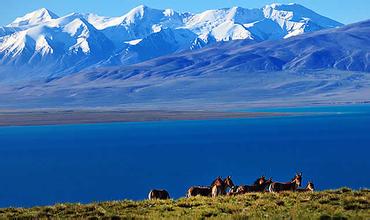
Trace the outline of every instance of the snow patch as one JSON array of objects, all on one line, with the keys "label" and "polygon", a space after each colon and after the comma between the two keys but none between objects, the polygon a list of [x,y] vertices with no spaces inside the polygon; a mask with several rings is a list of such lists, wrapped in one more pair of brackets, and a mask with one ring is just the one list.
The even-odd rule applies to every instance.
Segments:
[{"label": "snow patch", "polygon": [[43,56],[45,56],[47,54],[51,54],[53,53],[53,49],[49,44],[46,39],[45,36],[41,35],[36,41],[36,43],[35,50],[41,54]]},{"label": "snow patch", "polygon": [[142,41],[142,39],[135,39],[137,40],[126,41],[125,43],[132,45],[136,45]]}]

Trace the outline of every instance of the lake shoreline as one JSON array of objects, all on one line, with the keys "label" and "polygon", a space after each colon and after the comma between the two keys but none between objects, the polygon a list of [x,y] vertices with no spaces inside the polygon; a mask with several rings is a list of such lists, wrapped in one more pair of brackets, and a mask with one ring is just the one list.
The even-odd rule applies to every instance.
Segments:
[{"label": "lake shoreline", "polygon": [[156,121],[190,120],[207,120],[230,119],[252,118],[265,117],[274,117],[300,115],[302,114],[293,113],[271,112],[227,112],[205,111],[166,111],[154,110],[126,111],[118,110],[114,111],[72,110],[49,110],[47,111],[18,111],[0,112],[0,127],[11,126],[31,126],[54,125],[90,124],[105,123],[143,122]]},{"label": "lake shoreline", "polygon": [[[304,108],[323,108],[355,106],[369,106],[369,103],[354,103],[318,104],[307,105],[283,105],[259,106],[249,107],[247,112],[242,108],[235,108],[235,110],[228,110],[224,109],[216,110],[212,109],[208,110],[162,110],[140,109],[129,109],[125,110],[120,108],[101,108],[61,109],[57,108],[25,109],[0,109],[0,127],[15,126],[32,126],[55,125],[93,124],[110,123],[141,122],[167,121],[188,120],[211,120],[234,119],[256,118],[275,117],[300,116],[323,114],[332,114],[336,112],[323,110],[321,111],[295,111],[295,109]],[[287,111],[281,111],[278,109],[287,109]]]}]

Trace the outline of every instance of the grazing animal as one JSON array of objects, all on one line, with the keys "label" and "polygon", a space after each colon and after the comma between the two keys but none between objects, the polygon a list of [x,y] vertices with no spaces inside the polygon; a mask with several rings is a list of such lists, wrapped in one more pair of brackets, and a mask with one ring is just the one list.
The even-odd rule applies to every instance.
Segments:
[{"label": "grazing animal", "polygon": [[187,191],[186,197],[189,198],[193,196],[197,196],[197,195],[209,197],[212,195],[212,187],[217,183],[221,181],[222,181],[221,177],[217,177],[211,184],[208,188],[208,186],[194,186],[190,187]]},{"label": "grazing animal", "polygon": [[299,189],[298,189],[295,191],[300,192],[313,192],[314,190],[314,185],[311,181],[309,182],[308,183],[306,187],[307,188]]},{"label": "grazing animal", "polygon": [[229,176],[223,180],[223,182],[221,178],[216,179],[216,181],[214,181],[214,185],[212,187],[212,197],[215,197],[219,195],[226,195],[226,189],[230,187],[231,189],[234,185],[233,181],[232,181],[230,176]]},{"label": "grazing animal", "polygon": [[158,199],[170,199],[170,195],[169,194],[166,190],[160,189],[154,189],[150,191],[148,197],[149,200]]},{"label": "grazing animal", "polygon": [[234,193],[229,193],[232,195],[239,194],[243,194],[253,192],[264,192],[267,187],[272,183],[272,178],[268,179],[270,180],[265,180],[265,178],[263,182],[258,181],[254,182],[258,184],[252,185],[244,185],[240,186],[236,189]]},{"label": "grazing animal", "polygon": [[296,191],[299,186],[301,186],[302,178],[302,173],[298,174],[296,174],[294,178],[289,182],[285,183],[275,182],[271,183],[269,187],[269,192],[273,192],[290,191]]}]

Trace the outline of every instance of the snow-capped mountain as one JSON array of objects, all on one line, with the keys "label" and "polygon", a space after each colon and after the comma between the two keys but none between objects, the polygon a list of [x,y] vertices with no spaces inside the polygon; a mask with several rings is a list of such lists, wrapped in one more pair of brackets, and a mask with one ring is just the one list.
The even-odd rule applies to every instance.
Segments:
[{"label": "snow-capped mountain", "polygon": [[146,6],[138,6],[122,16],[116,17],[104,17],[93,14],[81,14],[75,13],[60,17],[54,13],[44,8],[27,14],[14,20],[11,24],[0,28],[0,65],[4,67],[0,73],[8,73],[14,70],[18,72],[26,72],[30,75],[51,75],[72,73],[90,67],[133,64],[161,56],[188,50],[195,50],[220,41],[245,40],[252,42],[257,42],[287,38],[308,32],[341,26],[342,24],[320,15],[298,4],[272,4],[259,9],[248,9],[237,7],[205,11],[198,14],[180,13],[170,9],[159,10],[150,8]]},{"label": "snow-capped mountain", "polygon": [[[323,30],[287,39],[283,39],[275,41],[266,41],[258,43],[252,43],[249,41],[240,41],[220,42],[214,45],[194,51],[189,51],[161,57],[133,65],[96,69],[79,73],[93,79],[101,77],[103,72],[105,80],[109,78],[114,79],[133,77],[144,78],[149,75],[158,77],[179,76],[194,76],[211,74],[216,73],[224,73],[237,72],[242,73],[265,72],[287,71],[294,72],[307,72],[327,70],[370,72],[370,20],[365,21],[333,29]],[[96,75],[100,77],[94,77]]]},{"label": "snow-capped mountain", "polygon": [[[0,46],[0,61],[1,65],[10,65],[25,71],[40,71],[40,69],[54,73],[67,70],[75,71],[93,64],[101,60],[109,57],[112,52],[114,47],[111,41],[103,34],[88,22],[84,19],[82,15],[74,13],[60,18],[52,19],[48,21],[41,19],[42,23],[37,25],[22,18],[16,18],[17,23],[12,22],[12,26],[16,24],[19,28],[23,23],[32,26],[20,31],[2,37],[2,42]],[[40,15],[39,11],[24,16],[32,21],[36,18],[42,18],[50,19],[44,13],[40,16],[29,16],[32,15]]]},{"label": "snow-capped mountain", "polygon": [[45,8],[42,8],[40,9],[27,14],[22,17],[20,17],[16,18],[13,22],[6,26],[11,27],[20,27],[25,28],[31,26],[42,24],[52,20],[55,19],[59,18],[58,16],[49,10]]},{"label": "snow-capped mountain", "polygon": [[126,14],[120,17],[109,18],[101,17],[96,15],[88,14],[86,16],[87,20],[98,29],[102,31],[111,41],[113,41],[118,48],[122,47],[126,42],[139,39],[142,39],[150,35],[150,34],[158,32],[165,28],[176,28],[180,27],[184,25],[184,21],[189,15],[188,13],[182,14],[176,12],[171,9],[167,9],[163,10],[153,9],[143,5],[141,5],[133,9]]},{"label": "snow-capped mountain", "polygon": [[[263,33],[264,32],[263,36],[268,31],[263,31],[263,28],[266,28],[266,21],[270,20],[279,25],[281,29],[281,35],[271,32],[269,39],[278,39],[282,34],[284,38],[298,35],[306,32],[310,32],[328,28],[332,28],[341,26],[342,24],[322,16],[309,9],[302,6],[298,4],[272,4],[264,7],[263,10],[264,16],[266,20],[258,22],[254,24],[254,28],[259,29],[259,25],[261,25],[259,32]],[[268,28],[271,30],[274,28]]]},{"label": "snow-capped mountain", "polygon": [[[97,66],[64,76],[44,78],[38,81],[18,82],[14,85],[0,81],[0,108],[81,107],[112,106],[116,107],[157,109],[203,109],[242,108],[246,105],[303,105],[315,103],[370,102],[370,62],[369,58],[370,44],[370,20],[341,27],[318,31],[284,39],[259,42],[248,40],[217,42],[204,48],[167,55],[136,64],[105,67]],[[164,29],[155,34],[138,42],[132,41],[130,49],[134,60],[146,48],[151,48],[159,53],[165,48],[174,51],[181,48],[169,46],[189,44],[188,29],[176,29],[177,33],[170,29]],[[167,42],[162,39],[175,39],[178,34],[184,40],[176,44],[172,41],[158,49],[156,42]],[[125,57],[121,54],[115,57],[117,63],[125,62],[118,59]]]}]

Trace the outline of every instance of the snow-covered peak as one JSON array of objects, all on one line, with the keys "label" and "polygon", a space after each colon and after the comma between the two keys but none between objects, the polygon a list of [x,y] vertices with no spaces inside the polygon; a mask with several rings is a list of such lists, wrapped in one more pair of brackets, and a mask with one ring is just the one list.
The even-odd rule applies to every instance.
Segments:
[{"label": "snow-covered peak", "polygon": [[121,48],[125,46],[126,42],[138,39],[142,39],[153,33],[156,33],[167,28],[181,28],[184,24],[185,17],[190,16],[190,13],[182,14],[170,9],[154,9],[141,4],[140,6],[134,8],[122,16],[109,18],[95,15],[85,15],[85,17],[96,29],[100,30],[114,43],[117,48]]},{"label": "snow-covered peak", "polygon": [[142,5],[139,6],[134,8],[130,11],[124,16],[123,16],[127,23],[133,23],[138,19],[142,19],[147,12],[148,14],[148,10],[152,10],[147,7],[148,6]]},{"label": "snow-covered peak", "polygon": [[72,35],[70,36],[81,36],[88,37],[89,31],[88,26],[79,18],[77,18],[75,19],[64,27],[63,30],[68,33]]},{"label": "snow-covered peak", "polygon": [[186,26],[197,33],[204,34],[213,30],[213,29],[226,22],[227,23],[234,22],[232,23],[244,24],[263,19],[263,15],[259,9],[247,9],[240,7],[231,7],[233,8],[228,8],[213,10],[208,10],[204,12],[197,14],[193,16],[187,21]]},{"label": "snow-covered peak", "polygon": [[105,35],[101,33],[85,19],[83,15],[78,13],[71,13],[71,14],[45,22],[39,25],[29,26],[23,30],[9,35],[2,38],[3,41],[0,44],[0,53],[3,53],[3,59],[10,63],[13,59],[21,63],[26,63],[37,62],[36,56],[42,59],[45,57],[52,57],[56,60],[64,56],[74,54],[76,56],[81,56],[93,54],[108,56],[113,49],[112,43],[107,39]]},{"label": "snow-covered peak", "polygon": [[53,27],[58,28],[60,27],[67,31],[68,33],[75,34],[79,28],[84,29],[96,30],[96,28],[85,19],[85,15],[84,14],[76,13],[71,13],[67,15],[51,21],[45,24],[49,27]]},{"label": "snow-covered peak", "polygon": [[[122,27],[137,26],[151,27],[154,25],[165,22],[169,21],[176,24],[182,19],[180,14],[171,9],[166,9],[162,10],[158,9],[154,9],[144,5],[140,5],[132,9],[127,13],[121,16],[115,17],[109,17],[99,16],[95,14],[85,14],[84,17],[97,29],[101,30],[113,27],[124,26]],[[140,32],[141,30],[137,30]],[[144,30],[145,32],[148,30]]]},{"label": "snow-covered peak", "polygon": [[7,26],[11,27],[15,27],[30,26],[41,24],[52,20],[58,18],[58,17],[56,14],[45,8],[42,8],[27,14],[22,17],[19,17],[15,19],[12,23]]},{"label": "snow-covered peak", "polygon": [[177,51],[190,50],[201,48],[219,41],[246,40],[253,42],[286,38],[318,30],[339,26],[342,24],[318,14],[298,4],[271,4],[259,9],[251,9],[236,7],[208,10],[197,14],[176,12],[172,9],[155,9],[142,5],[134,8],[124,15],[115,17],[107,17],[94,14],[84,14],[74,13],[59,17],[45,8],[27,14],[17,19],[6,27],[0,27],[0,64],[38,64],[43,65],[48,62],[56,62],[61,69],[71,66],[75,66],[75,57],[82,58],[80,64],[85,67],[100,62],[105,62],[107,57],[113,57],[109,63],[121,64],[127,61],[134,62],[173,53]]},{"label": "snow-covered peak", "polygon": [[104,16],[100,16],[96,14],[90,13],[88,13],[84,15],[84,18],[97,29],[101,30],[102,29],[106,28],[107,24],[115,18],[113,18]]},{"label": "snow-covered peak", "polygon": [[128,13],[121,17],[122,22],[126,24],[127,25],[133,24],[138,22],[142,23],[143,22],[155,23],[164,22],[174,19],[172,22],[177,22],[177,19],[180,19],[181,15],[177,12],[172,9],[166,9],[162,10],[158,9],[154,9],[144,5],[141,5],[135,8],[134,8],[128,12]]},{"label": "snow-covered peak", "polygon": [[282,27],[286,21],[307,23],[309,21],[315,22],[319,25],[324,28],[328,28],[333,27],[342,26],[343,24],[318,14],[315,12],[299,4],[294,3],[286,4],[281,4],[273,3],[275,4],[267,5],[262,8],[265,17],[273,20],[278,22]]}]

